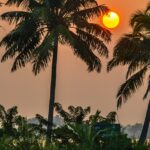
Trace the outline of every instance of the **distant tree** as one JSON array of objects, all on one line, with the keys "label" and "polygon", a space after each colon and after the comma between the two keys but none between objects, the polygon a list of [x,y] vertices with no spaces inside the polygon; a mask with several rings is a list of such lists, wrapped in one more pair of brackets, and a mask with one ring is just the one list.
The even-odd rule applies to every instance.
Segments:
[{"label": "distant tree", "polygon": [[[150,90],[150,77],[149,73],[150,63],[150,17],[150,4],[149,4],[144,12],[140,11],[139,11],[134,14],[131,19],[131,24],[133,31],[131,34],[126,34],[119,40],[114,49],[113,59],[108,63],[108,71],[112,70],[115,67],[121,65],[128,65],[128,70],[126,75],[126,79],[125,83],[122,84],[118,91],[117,96],[117,107],[121,106],[123,102],[126,102],[131,95],[140,87],[143,85],[144,79],[146,77],[146,73],[148,73],[149,77],[148,78],[148,86],[146,92],[144,96],[144,100],[147,97]],[[139,141],[143,144],[146,139],[146,138],[150,122],[150,100],[149,102],[145,119],[142,132]]]},{"label": "distant tree", "polygon": [[7,134],[11,136],[14,136],[16,131],[15,128],[16,122],[19,116],[18,115],[17,107],[15,106],[11,108],[10,108],[7,110],[5,110],[4,106],[0,105],[0,123],[4,134]]},{"label": "distant tree", "polygon": [[48,120],[39,114],[36,114],[36,118],[35,116],[36,120],[37,118],[38,124],[33,124],[33,123],[31,124],[35,126],[35,130],[36,130],[40,133],[38,134],[45,135],[46,135],[46,128],[48,124]]},{"label": "distant tree", "polygon": [[50,60],[52,60],[52,69],[50,95],[49,109],[48,118],[48,122],[47,135],[51,136],[52,125],[53,119],[53,112],[55,100],[56,78],[57,59],[58,51],[58,44],[64,44],[69,45],[75,55],[83,60],[87,64],[89,72],[95,70],[100,73],[101,67],[101,62],[94,52],[96,49],[100,56],[108,57],[108,50],[106,46],[103,41],[108,42],[111,40],[111,33],[106,29],[95,23],[91,23],[91,18],[98,17],[107,12],[108,8],[103,5],[98,5],[97,0],[45,0],[41,1],[35,0],[7,0],[6,5],[12,6],[14,5],[18,6],[22,5],[25,9],[24,11],[14,11],[3,13],[1,16],[2,20],[6,20],[10,23],[16,23],[16,27],[1,40],[1,46],[6,46],[6,51],[2,58],[2,62],[10,58],[16,57],[12,67],[12,72],[19,68],[24,67],[27,62],[32,62],[33,66],[33,72],[37,75],[43,68],[43,70],[47,67]]},{"label": "distant tree", "polygon": [[65,122],[70,122],[79,123],[83,123],[84,121],[84,120],[90,112],[91,108],[89,107],[83,108],[80,106],[75,107],[73,106],[69,106],[68,109],[69,112],[66,112],[63,108],[61,104],[57,103],[55,103],[55,109],[58,114],[63,118]]},{"label": "distant tree", "polygon": [[95,114],[94,115],[90,115],[89,118],[88,122],[93,123],[100,123],[101,122],[112,123],[112,124],[116,122],[117,114],[116,112],[112,112],[108,113],[109,114],[105,117],[104,118],[101,114],[101,111],[97,110]]},{"label": "distant tree", "polygon": [[91,110],[90,107],[83,108],[80,106],[75,107],[73,106],[69,106],[67,111],[64,110],[61,104],[57,103],[55,105],[55,109],[58,114],[62,117],[64,121],[64,125],[56,128],[55,127],[53,137],[54,141],[58,142],[61,146],[69,144],[70,145],[80,144],[83,146],[82,149],[87,149],[89,148],[91,150],[92,148],[95,149],[99,144],[100,146],[100,140],[102,140],[102,135],[107,133],[105,132],[109,132],[110,135],[110,129],[105,128],[105,131],[100,130],[96,130],[96,126],[95,125],[99,123],[111,124],[114,124],[116,121],[116,112],[111,112],[105,117],[102,116],[100,111],[95,111],[97,112],[93,115],[89,115]]}]

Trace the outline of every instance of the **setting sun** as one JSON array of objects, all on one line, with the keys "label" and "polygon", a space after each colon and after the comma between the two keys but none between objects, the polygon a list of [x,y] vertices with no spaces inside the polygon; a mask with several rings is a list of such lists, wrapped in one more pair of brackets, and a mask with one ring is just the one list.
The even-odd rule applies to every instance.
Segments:
[{"label": "setting sun", "polygon": [[112,29],[117,27],[119,25],[120,21],[119,15],[115,12],[111,11],[109,12],[103,16],[102,20],[105,27]]}]

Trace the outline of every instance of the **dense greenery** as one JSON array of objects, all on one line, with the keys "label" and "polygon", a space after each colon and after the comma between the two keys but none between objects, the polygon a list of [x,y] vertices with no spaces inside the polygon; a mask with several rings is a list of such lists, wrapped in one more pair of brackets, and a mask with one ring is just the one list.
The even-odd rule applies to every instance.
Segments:
[{"label": "dense greenery", "polygon": [[[2,125],[0,129],[1,132],[0,137],[0,149],[5,150],[147,150],[150,148],[147,144],[143,145],[140,145],[130,139],[124,134],[120,132],[112,132],[112,129],[107,128],[104,130],[98,130],[100,131],[95,130],[95,123],[115,124],[116,116],[116,112],[111,112],[105,117],[101,116],[100,111],[96,111],[95,115],[90,115],[90,106],[84,109],[81,107],[77,107],[69,106],[68,108],[69,112],[65,111],[60,104],[56,104],[55,107],[56,111],[62,119],[64,119],[64,126],[54,126],[53,129],[52,143],[46,143],[46,128],[47,120],[43,117],[39,115],[36,115],[36,119],[38,120],[38,124],[33,123],[29,123],[27,119],[17,114],[17,107],[13,107],[7,110],[2,106],[0,106],[0,122]],[[10,133],[7,129],[9,129]]]}]

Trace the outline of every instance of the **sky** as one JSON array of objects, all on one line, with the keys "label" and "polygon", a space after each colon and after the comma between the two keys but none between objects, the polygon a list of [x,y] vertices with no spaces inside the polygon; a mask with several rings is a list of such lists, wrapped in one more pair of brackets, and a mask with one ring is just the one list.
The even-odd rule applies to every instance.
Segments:
[{"label": "sky", "polygon": [[[115,97],[118,89],[121,84],[125,79],[126,67],[119,67],[115,69],[109,73],[106,72],[106,64],[112,57],[113,48],[116,42],[121,36],[123,33],[127,33],[131,31],[129,24],[129,20],[131,16],[136,10],[145,8],[147,4],[148,0],[98,0],[99,4],[106,4],[110,9],[119,13],[121,21],[119,26],[115,29],[111,30],[112,34],[112,42],[108,45],[109,51],[109,59],[103,59],[103,68],[101,73],[91,72],[90,74],[87,70],[87,66],[80,59],[73,55],[72,51],[69,47],[63,46],[59,46],[57,76],[56,97],[56,101],[61,103],[65,108],[70,105],[87,107],[85,106],[91,106],[93,112],[99,108],[104,116],[111,111],[118,111],[118,116],[119,122],[124,125],[130,124],[139,123],[143,122],[147,108],[148,100],[143,101],[142,99],[146,86],[146,84],[141,88],[129,99],[127,103],[123,105],[121,109],[117,110],[116,107],[116,99]],[[41,72],[36,78],[32,72],[31,64],[29,64],[24,68],[12,73],[11,74],[10,70],[13,60],[10,60],[4,63],[0,63],[0,104],[4,105],[7,108],[17,105],[19,113],[29,118],[33,117],[37,113],[47,117],[48,110],[49,96],[50,81],[51,69],[51,62],[46,70]],[[10,31],[13,27],[4,22],[1,21],[0,39],[1,38]],[[5,49],[1,47],[0,52],[0,57],[1,57]],[[1,8],[1,12],[7,11],[9,8]],[[99,23],[101,23],[101,18],[99,18]]]}]

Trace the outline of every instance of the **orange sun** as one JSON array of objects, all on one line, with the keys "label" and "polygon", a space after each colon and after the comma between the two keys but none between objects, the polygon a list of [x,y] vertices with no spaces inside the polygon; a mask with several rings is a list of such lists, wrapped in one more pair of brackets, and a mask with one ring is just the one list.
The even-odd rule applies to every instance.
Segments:
[{"label": "orange sun", "polygon": [[104,15],[102,19],[104,26],[110,29],[116,28],[119,24],[120,22],[120,17],[119,16],[116,12],[110,11],[108,13]]}]

